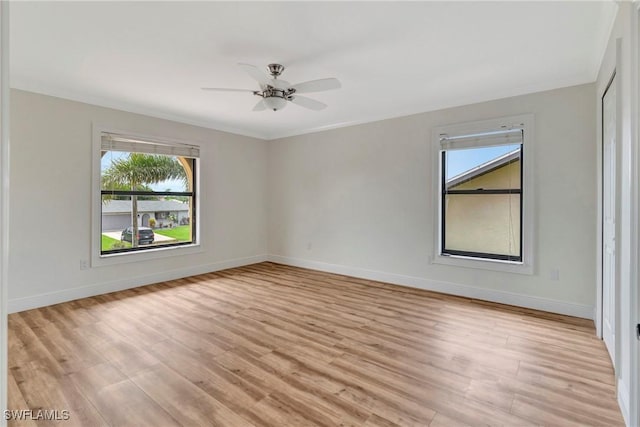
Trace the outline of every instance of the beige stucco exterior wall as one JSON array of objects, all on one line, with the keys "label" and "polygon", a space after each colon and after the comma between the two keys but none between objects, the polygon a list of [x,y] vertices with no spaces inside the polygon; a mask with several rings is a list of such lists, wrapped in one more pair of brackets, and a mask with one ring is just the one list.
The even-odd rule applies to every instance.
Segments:
[{"label": "beige stucco exterior wall", "polygon": [[486,189],[507,189],[520,188],[520,161],[516,160],[499,168],[459,184],[454,187],[457,190],[463,190],[483,188]]},{"label": "beige stucco exterior wall", "polygon": [[[447,249],[464,251],[511,255],[518,255],[520,244],[520,194],[482,195],[457,195],[448,195],[445,200],[446,206],[446,225],[445,232]],[[456,190],[469,189],[507,189],[520,187],[520,161],[516,161],[451,188]]]}]

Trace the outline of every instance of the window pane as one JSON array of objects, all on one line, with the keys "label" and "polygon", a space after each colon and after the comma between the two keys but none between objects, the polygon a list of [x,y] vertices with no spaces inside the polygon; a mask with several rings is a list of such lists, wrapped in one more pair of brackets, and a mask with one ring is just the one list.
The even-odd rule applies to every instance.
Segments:
[{"label": "window pane", "polygon": [[193,159],[164,155],[133,153],[115,151],[103,151],[101,161],[101,189],[121,191],[127,190],[148,191],[163,191],[182,192],[193,191],[190,184],[193,177]]},{"label": "window pane", "polygon": [[447,151],[445,159],[446,185],[446,190],[507,189],[521,189],[521,183],[520,162],[521,144],[510,145]]},{"label": "window pane", "polygon": [[[107,253],[117,251],[135,250],[134,245],[137,239],[139,248],[149,248],[193,242],[192,214],[193,210],[193,198],[189,196],[118,196],[102,195],[102,236],[101,253]],[[138,235],[136,240],[132,232],[134,205],[137,212]]]},{"label": "window pane", "polygon": [[445,214],[444,247],[445,251],[450,250],[520,257],[520,194],[515,194],[447,194],[445,198]]}]

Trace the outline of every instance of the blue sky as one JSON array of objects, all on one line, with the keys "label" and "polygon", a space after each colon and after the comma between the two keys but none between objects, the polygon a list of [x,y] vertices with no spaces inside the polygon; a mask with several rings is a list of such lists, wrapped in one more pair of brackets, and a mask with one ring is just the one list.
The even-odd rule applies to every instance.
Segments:
[{"label": "blue sky", "polygon": [[[168,180],[157,184],[153,184],[148,186],[154,191],[165,191],[168,189],[172,191],[185,191],[184,184],[181,180]],[[128,156],[128,153],[122,152],[109,151],[101,158],[101,172],[108,168],[111,164],[111,162]]]},{"label": "blue sky", "polygon": [[446,160],[447,158],[446,179],[448,180],[462,173],[519,148],[519,143],[512,145],[506,145],[490,147],[484,147],[460,150],[455,150],[447,151]]},{"label": "blue sky", "polygon": [[[446,180],[451,178],[491,160],[501,156],[518,148],[520,144],[507,145],[459,150],[451,150],[447,152],[447,169]],[[149,185],[155,191],[164,191],[168,189],[172,191],[185,191],[183,183],[179,180],[169,180],[156,184]],[[101,158],[101,172],[109,167],[112,161],[127,157],[129,153],[123,152],[117,152],[109,151]]]}]

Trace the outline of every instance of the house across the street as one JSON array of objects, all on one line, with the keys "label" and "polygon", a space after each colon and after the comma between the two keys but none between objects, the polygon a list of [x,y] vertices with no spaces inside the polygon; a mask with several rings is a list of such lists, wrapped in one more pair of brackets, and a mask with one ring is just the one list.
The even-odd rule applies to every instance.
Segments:
[{"label": "house across the street", "polygon": [[[154,219],[156,228],[172,227],[189,223],[189,204],[174,200],[140,200],[137,202],[138,208],[138,226],[150,227],[150,220]],[[122,230],[131,225],[132,205],[131,200],[107,200],[102,209],[102,231],[109,231]]]}]

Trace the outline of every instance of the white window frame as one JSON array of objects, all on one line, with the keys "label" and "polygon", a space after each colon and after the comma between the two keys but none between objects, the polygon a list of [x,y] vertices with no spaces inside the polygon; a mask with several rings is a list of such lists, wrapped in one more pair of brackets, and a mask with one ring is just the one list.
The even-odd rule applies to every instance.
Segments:
[{"label": "white window frame", "polygon": [[[487,120],[440,126],[434,128],[432,134],[432,148],[433,194],[436,210],[434,217],[434,250],[433,263],[438,264],[531,275],[534,271],[534,245],[533,224],[534,202],[533,170],[534,146],[534,114],[524,114]],[[469,257],[454,255],[445,255],[441,254],[442,242],[442,225],[441,168],[442,136],[453,137],[490,133],[515,128],[522,128],[523,134],[522,193],[522,261],[517,262],[484,258]]]},{"label": "white window frame", "polygon": [[146,134],[139,133],[94,123],[93,127],[92,148],[92,168],[91,245],[91,268],[125,263],[146,261],[161,258],[194,254],[203,252],[200,235],[202,235],[201,226],[200,195],[202,191],[200,177],[200,159],[196,159],[197,165],[193,179],[197,190],[195,196],[195,213],[196,231],[195,242],[187,245],[160,247],[149,249],[142,251],[101,254],[101,216],[102,212],[101,205],[102,201],[101,192],[101,163],[102,137],[103,133],[126,135],[135,139],[161,142],[165,144],[186,145],[195,145],[192,143]]}]

